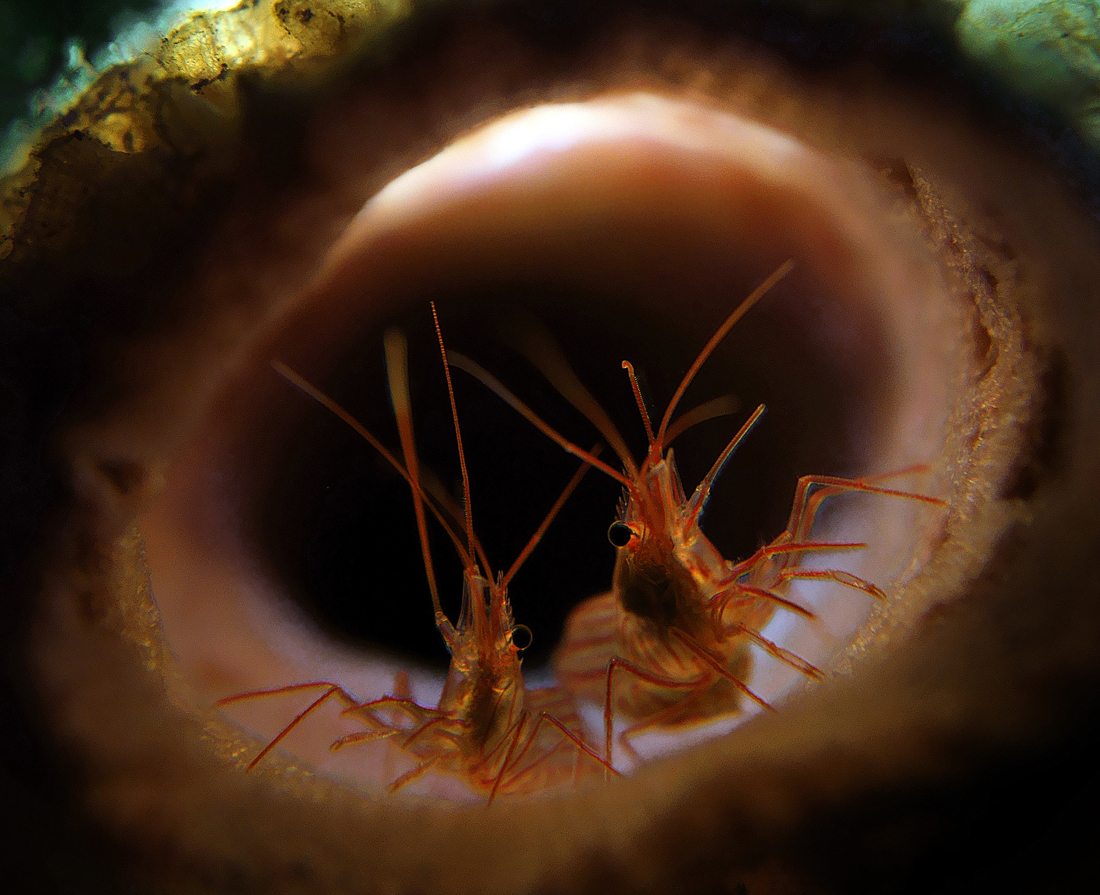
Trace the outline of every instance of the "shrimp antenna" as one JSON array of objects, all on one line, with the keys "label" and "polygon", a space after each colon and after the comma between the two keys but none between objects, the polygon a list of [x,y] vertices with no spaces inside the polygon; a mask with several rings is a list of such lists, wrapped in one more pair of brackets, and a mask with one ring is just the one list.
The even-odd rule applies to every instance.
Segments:
[{"label": "shrimp antenna", "polygon": [[679,436],[696,425],[719,417],[731,415],[739,409],[740,403],[733,395],[728,394],[707,401],[682,415],[671,425],[666,433],[667,446],[671,445]]},{"label": "shrimp antenna", "polygon": [[442,359],[452,415],[464,492],[465,522],[468,544],[469,565],[473,566],[474,548],[475,540],[472,517],[471,491],[452,380],[448,360],[435,303],[433,300],[430,305]]},{"label": "shrimp antenna", "polygon": [[[462,513],[440,482],[427,470],[418,470],[418,481],[414,481],[405,467],[379,440],[342,406],[287,365],[277,360],[272,360],[272,367],[281,376],[308,396],[326,408],[372,446],[398,473],[412,488],[419,489],[428,508],[443,528],[458,552],[464,564],[468,563],[464,545],[444,514],[449,514],[455,521],[462,522]],[[482,561],[488,565],[483,547],[475,536],[475,546]]]},{"label": "shrimp antenna", "polygon": [[646,432],[649,446],[651,450],[655,448],[656,442],[649,414],[641,393],[634,367],[629,361],[624,360],[621,365],[627,372],[634,395]]},{"label": "shrimp antenna", "polygon": [[628,477],[638,479],[638,468],[620,432],[597,400],[578,378],[553,338],[529,320],[520,335],[523,352],[557,390],[570,403],[593,424],[621,461]]},{"label": "shrimp antenna", "polygon": [[[465,511],[452,496],[436,475],[429,469],[421,469],[421,483],[425,494],[438,504],[439,512],[429,503],[438,520],[442,521],[442,513],[446,513],[458,525],[460,532],[465,533]],[[470,565],[461,536],[445,526],[453,544],[455,545],[464,566]],[[474,533],[474,547],[484,568],[490,568],[487,554],[475,531]]]},{"label": "shrimp antenna", "polygon": [[697,487],[691,499],[688,517],[696,522],[700,521],[710,495],[713,484],[738,446],[760,419],[765,410],[765,404],[760,404],[727,445],[716,460],[710,470]]},{"label": "shrimp antenna", "polygon": [[634,485],[630,479],[589,452],[569,441],[541,418],[498,379],[470,358],[455,351],[449,351],[448,356],[450,363],[477,379],[526,419],[541,432],[565,450],[624,485],[628,489],[633,489]]},{"label": "shrimp antenna", "polygon": [[766,294],[794,269],[794,259],[785,262],[749,294],[726,319],[699,353],[676,390],[664,414],[656,436],[657,445],[664,445],[664,441],[672,416],[684,393],[710,355],[738,321]]},{"label": "shrimp antenna", "polygon": [[415,448],[408,380],[407,339],[399,330],[388,330],[384,335],[384,346],[389,389],[413,496],[415,516],[436,622],[449,650],[453,648],[455,633],[454,629],[442,610],[428,539],[423,497],[420,485],[418,460]]},{"label": "shrimp antenna", "polygon": [[[513,563],[509,570],[501,578],[498,586],[502,588],[507,586],[523,564],[541,540],[556,516],[579,484],[582,479],[592,466],[588,461],[584,461],[574,474],[553,505],[532,537]],[[595,458],[602,451],[603,445],[598,443],[590,452]]]},{"label": "shrimp antenna", "polygon": [[412,484],[409,473],[401,462],[368,430],[342,406],[280,360],[273,360],[271,365],[277,373],[293,385],[326,408],[365,440],[408,482]]}]

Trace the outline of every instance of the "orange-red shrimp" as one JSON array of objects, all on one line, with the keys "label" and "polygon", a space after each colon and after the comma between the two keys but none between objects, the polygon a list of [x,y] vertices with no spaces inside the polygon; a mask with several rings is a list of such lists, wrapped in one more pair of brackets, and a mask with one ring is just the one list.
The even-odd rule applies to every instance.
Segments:
[{"label": "orange-red shrimp", "polygon": [[824,500],[844,492],[865,492],[943,505],[938,499],[882,487],[882,478],[849,479],[827,476],[804,476],[799,482],[788,526],[780,536],[741,562],[728,562],[700,528],[712,487],[728,459],[764,413],[764,405],[757,407],[726,446],[690,497],[686,495],[669,445],[676,436],[699,421],[718,415],[712,401],[672,422],[681,397],[709,356],[741,317],[793,267],[789,261],[776,270],[731,313],[699,353],[676,390],[655,431],[630,362],[623,361],[648,438],[649,449],[641,464],[636,463],[617,428],[549,339],[532,339],[527,355],[565,398],[592,422],[623,463],[622,473],[595,459],[551,428],[498,380],[470,359],[452,354],[452,363],[478,378],[557,444],[621,482],[625,489],[619,517],[607,534],[617,550],[612,592],[581,603],[570,616],[556,662],[558,677],[580,700],[604,702],[605,759],[612,761],[613,715],[618,711],[635,722],[619,740],[629,749],[628,737],[650,727],[708,720],[735,711],[743,696],[764,710],[772,707],[745,684],[753,645],[809,678],[821,678],[819,669],[760,634],[763,626],[779,608],[810,618],[813,614],[781,594],[792,579],[825,579],[881,597],[878,587],[846,571],[801,568],[801,558],[810,553],[863,548],[865,544],[816,542],[810,539],[815,519]]},{"label": "orange-red shrimp", "polygon": [[[237,695],[219,701],[219,705],[254,697],[322,689],[321,695],[285,727],[250,764],[250,769],[323,703],[334,698],[347,705],[343,713],[360,721],[365,729],[334,741],[332,749],[380,739],[392,739],[416,763],[388,786],[393,793],[431,771],[455,776],[491,802],[498,794],[534,791],[591,776],[618,773],[586,743],[570,697],[562,689],[525,689],[510,600],[507,585],[533,550],[589,466],[583,463],[507,573],[494,576],[473,529],[469,481],[458,416],[442,335],[432,306],[447,382],[464,489],[464,511],[457,511],[445,495],[424,492],[414,442],[407,374],[407,352],[404,336],[396,331],[386,333],[385,348],[391,398],[401,438],[403,465],[344,409],[288,368],[276,365],[281,374],[332,411],[373,445],[407,480],[412,493],[419,537],[437,626],[452,658],[438,706],[426,707],[410,698],[406,677],[397,676],[393,694],[362,703],[338,683],[315,681]],[[462,608],[454,625],[442,610],[427,537],[426,505],[450,535],[464,565]],[[453,530],[445,512],[463,516],[465,541]]]}]

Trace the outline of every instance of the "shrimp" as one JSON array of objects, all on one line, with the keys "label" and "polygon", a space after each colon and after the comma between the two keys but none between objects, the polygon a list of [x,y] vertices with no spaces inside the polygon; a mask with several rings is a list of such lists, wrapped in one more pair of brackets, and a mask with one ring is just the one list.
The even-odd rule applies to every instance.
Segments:
[{"label": "shrimp", "polygon": [[[365,729],[342,737],[331,744],[333,751],[358,743],[387,739],[396,742],[415,765],[388,785],[394,793],[432,771],[456,777],[491,803],[499,794],[529,792],[593,776],[603,778],[619,773],[584,740],[583,727],[566,690],[556,688],[526,689],[515,634],[525,628],[514,623],[507,587],[589,468],[583,462],[507,573],[493,575],[473,527],[470,486],[454,393],[440,326],[433,302],[432,311],[444,365],[463,484],[464,510],[457,510],[446,494],[423,485],[414,441],[407,371],[407,344],[402,333],[389,330],[384,339],[390,393],[401,442],[404,465],[342,407],[284,365],[276,364],[277,372],[325,406],[360,434],[405,478],[410,487],[436,625],[452,658],[437,707],[424,706],[410,698],[407,676],[396,676],[393,695],[362,702],[336,682],[315,681],[235,695],[219,701],[219,706],[249,698],[324,689],[320,696],[298,715],[249,763],[250,770],[323,703],[335,698],[345,705],[342,715],[356,718]],[[428,541],[425,506],[432,512],[450,537],[464,565],[462,606],[457,622],[451,623],[442,608]],[[445,513],[463,519],[465,540],[456,533]]]},{"label": "shrimp", "polygon": [[635,757],[630,738],[652,727],[704,722],[740,711],[744,699],[769,712],[773,707],[745,684],[755,646],[809,679],[823,678],[821,670],[763,635],[761,629],[779,609],[813,620],[814,613],[782,595],[792,580],[828,580],[882,599],[886,595],[875,585],[844,570],[802,568],[801,559],[811,553],[862,549],[865,543],[824,543],[811,538],[816,517],[824,501],[846,492],[862,492],[944,506],[938,498],[883,487],[881,481],[921,470],[916,467],[881,476],[857,479],[806,475],[799,480],[787,527],[778,537],[741,562],[727,561],[702,531],[701,523],[714,483],[733,453],[761,418],[766,408],[760,404],[731,439],[689,498],[685,493],[670,445],[674,438],[697,423],[725,413],[721,399],[704,404],[673,422],[673,415],[686,390],[712,352],[736,323],[793,268],[790,260],[777,269],[732,311],[695,358],[654,429],[631,362],[623,361],[648,440],[648,452],[640,464],[635,461],[614,423],[577,377],[552,341],[532,335],[526,354],[555,388],[597,428],[622,463],[622,472],[594,458],[553,429],[486,370],[468,358],[452,353],[452,364],[476,377],[562,448],[586,460],[625,487],[618,518],[607,532],[617,552],[610,592],[583,602],[571,612],[555,664],[559,679],[579,700],[604,703],[605,761],[613,763],[613,717],[619,712],[633,722],[618,740]]}]

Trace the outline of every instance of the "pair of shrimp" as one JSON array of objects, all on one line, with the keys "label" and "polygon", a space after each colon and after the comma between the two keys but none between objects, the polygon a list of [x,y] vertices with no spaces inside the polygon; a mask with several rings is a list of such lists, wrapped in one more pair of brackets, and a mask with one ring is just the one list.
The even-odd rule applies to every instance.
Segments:
[{"label": "pair of shrimp", "polygon": [[793,268],[788,260],[735,308],[694,359],[654,431],[632,364],[623,360],[649,443],[644,461],[637,464],[609,416],[577,377],[553,342],[533,334],[526,354],[558,391],[594,425],[622,462],[622,472],[595,458],[556,431],[485,369],[468,358],[452,353],[452,364],[475,376],[558,445],[620,482],[625,489],[619,516],[607,533],[617,552],[610,593],[583,602],[571,613],[555,665],[560,682],[581,702],[604,702],[604,760],[613,765],[614,717],[619,713],[631,721],[617,740],[637,760],[631,738],[652,727],[705,722],[737,711],[743,697],[766,711],[773,707],[746,685],[753,645],[811,680],[824,676],[818,668],[761,634],[762,628],[779,608],[810,619],[814,613],[782,595],[793,580],[828,580],[881,599],[885,596],[877,586],[844,570],[801,568],[801,559],[811,553],[862,549],[866,544],[813,541],[811,535],[823,502],[842,493],[861,492],[943,506],[938,498],[882,487],[880,481],[918,471],[917,467],[878,477],[851,479],[829,476],[803,476],[799,481],[787,528],[776,538],[739,563],[726,560],[702,531],[701,523],[714,483],[730,457],[764,414],[764,404],[757,407],[732,438],[689,498],[685,493],[670,444],[691,425],[724,413],[721,400],[704,404],[673,422],[675,410],[694,377],[735,324]]},{"label": "pair of shrimp", "polygon": [[[334,699],[345,705],[342,715],[356,718],[364,729],[334,741],[332,749],[379,740],[394,740],[415,765],[388,785],[394,793],[431,771],[455,776],[491,803],[500,793],[515,793],[548,788],[562,781],[618,773],[585,741],[582,726],[566,693],[552,688],[532,690],[525,688],[508,590],[509,583],[536,546],[589,467],[583,463],[508,571],[494,576],[473,527],[469,477],[448,361],[434,304],[432,312],[445,372],[463,484],[464,509],[459,511],[444,491],[427,489],[422,481],[415,447],[407,369],[407,347],[404,335],[394,330],[385,335],[386,369],[404,460],[403,464],[342,407],[282,363],[274,365],[280,374],[331,411],[365,439],[406,479],[412,494],[419,538],[437,627],[451,656],[450,666],[437,707],[424,706],[410,698],[407,677],[398,674],[392,695],[364,702],[333,681],[314,681],[239,694],[218,701],[218,707],[247,699],[321,689],[322,694],[294,718],[249,764],[250,770],[323,704]],[[454,624],[443,613],[429,546],[425,506],[436,517],[452,541],[464,566],[462,606]],[[464,539],[455,530],[450,520],[462,518]]]}]

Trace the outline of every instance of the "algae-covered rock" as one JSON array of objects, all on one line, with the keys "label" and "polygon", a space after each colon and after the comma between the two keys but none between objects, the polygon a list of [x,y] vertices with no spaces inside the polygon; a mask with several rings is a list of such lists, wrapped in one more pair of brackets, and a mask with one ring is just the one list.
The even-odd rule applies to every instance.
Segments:
[{"label": "algae-covered rock", "polygon": [[1067,117],[1085,140],[1094,147],[1100,146],[1100,7],[1095,0],[972,0],[958,18],[956,33],[961,49],[972,58],[1004,80],[1009,87],[1041,101]]}]

